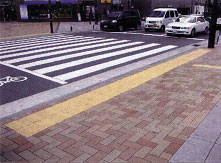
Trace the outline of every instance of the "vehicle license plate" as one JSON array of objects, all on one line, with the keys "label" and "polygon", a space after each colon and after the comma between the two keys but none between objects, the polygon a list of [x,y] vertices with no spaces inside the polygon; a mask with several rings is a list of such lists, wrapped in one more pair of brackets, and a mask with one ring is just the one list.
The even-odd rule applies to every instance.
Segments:
[{"label": "vehicle license plate", "polygon": [[107,28],[107,25],[104,25],[104,28]]},{"label": "vehicle license plate", "polygon": [[153,24],[154,27],[157,27],[157,24]]}]

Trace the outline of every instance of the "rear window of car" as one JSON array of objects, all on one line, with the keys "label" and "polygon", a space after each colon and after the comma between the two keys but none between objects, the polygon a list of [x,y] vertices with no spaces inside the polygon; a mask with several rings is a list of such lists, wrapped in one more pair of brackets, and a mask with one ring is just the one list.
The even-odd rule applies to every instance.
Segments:
[{"label": "rear window of car", "polygon": [[165,11],[152,11],[150,15],[148,16],[151,17],[164,17],[165,13]]},{"label": "rear window of car", "polygon": [[122,14],[122,12],[112,12],[107,16],[110,18],[116,18],[121,16]]}]

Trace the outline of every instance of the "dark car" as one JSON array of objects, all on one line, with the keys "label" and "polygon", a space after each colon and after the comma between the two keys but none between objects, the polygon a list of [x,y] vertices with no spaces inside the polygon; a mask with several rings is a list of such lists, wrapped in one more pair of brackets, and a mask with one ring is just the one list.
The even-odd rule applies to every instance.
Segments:
[{"label": "dark car", "polygon": [[132,10],[130,11],[112,12],[105,18],[101,20],[100,27],[100,29],[104,31],[109,30],[114,30],[123,31],[124,29],[133,28],[137,29],[141,24],[141,21],[139,11],[135,10]]}]

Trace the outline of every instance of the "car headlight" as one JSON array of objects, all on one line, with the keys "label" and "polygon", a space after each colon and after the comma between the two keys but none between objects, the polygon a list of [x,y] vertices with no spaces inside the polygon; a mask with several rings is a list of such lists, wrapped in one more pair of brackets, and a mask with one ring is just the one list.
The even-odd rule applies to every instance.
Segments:
[{"label": "car headlight", "polygon": [[190,29],[190,27],[181,27],[181,29]]},{"label": "car headlight", "polygon": [[117,23],[117,20],[112,20],[112,23]]},{"label": "car headlight", "polygon": [[105,21],[106,20],[101,20],[101,23],[104,23]]}]

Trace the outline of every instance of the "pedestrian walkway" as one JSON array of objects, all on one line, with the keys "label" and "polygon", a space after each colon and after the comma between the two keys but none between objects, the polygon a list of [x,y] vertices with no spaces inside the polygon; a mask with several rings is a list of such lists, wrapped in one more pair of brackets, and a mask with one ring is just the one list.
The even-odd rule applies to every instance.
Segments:
[{"label": "pedestrian walkway", "polygon": [[[201,154],[192,158],[198,162],[211,161],[220,162],[220,125],[220,106],[219,102],[221,98],[221,58],[220,54],[221,46],[219,45],[214,50],[210,50],[202,48],[171,60],[152,67],[99,88],[94,88],[88,92],[47,108],[40,108],[31,113],[16,116],[8,120],[1,123],[1,162],[11,161],[46,162],[132,162],[164,162],[181,160],[191,162],[192,155],[186,155],[189,151],[183,149],[199,150],[194,153]],[[210,132],[212,136],[205,134],[201,131]],[[216,130],[212,130],[208,125],[212,125]],[[211,139],[209,143],[207,139],[208,135]],[[204,147],[199,149],[200,144]],[[208,143],[203,143],[204,139]],[[189,145],[194,141],[193,145]]]}]

